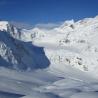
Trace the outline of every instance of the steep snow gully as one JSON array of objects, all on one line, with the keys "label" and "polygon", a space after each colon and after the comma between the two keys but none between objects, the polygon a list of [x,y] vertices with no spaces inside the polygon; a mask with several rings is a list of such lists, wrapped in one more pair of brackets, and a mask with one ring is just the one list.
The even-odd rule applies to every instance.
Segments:
[{"label": "steep snow gully", "polygon": [[31,29],[17,27],[17,25],[6,21],[0,21],[0,98],[98,98],[98,16],[97,16],[93,18],[86,18],[82,20],[75,22],[73,21],[75,20],[66,21],[58,26],[53,28],[37,27],[37,26]]}]

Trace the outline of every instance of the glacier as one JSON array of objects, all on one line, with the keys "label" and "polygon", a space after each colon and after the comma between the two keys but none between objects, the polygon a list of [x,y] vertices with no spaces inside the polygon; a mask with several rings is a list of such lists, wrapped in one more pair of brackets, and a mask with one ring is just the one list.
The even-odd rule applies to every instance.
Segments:
[{"label": "glacier", "polygon": [[85,98],[83,97],[90,98],[98,98],[98,44],[97,46],[98,40],[98,16],[97,16],[93,18],[87,18],[80,20],[76,22],[73,20],[68,20],[58,25],[56,25],[52,27],[47,27],[48,25],[44,27],[38,26],[37,25],[34,27],[29,29],[25,27],[26,28],[20,28],[19,25],[6,21],[0,21],[0,98]]}]

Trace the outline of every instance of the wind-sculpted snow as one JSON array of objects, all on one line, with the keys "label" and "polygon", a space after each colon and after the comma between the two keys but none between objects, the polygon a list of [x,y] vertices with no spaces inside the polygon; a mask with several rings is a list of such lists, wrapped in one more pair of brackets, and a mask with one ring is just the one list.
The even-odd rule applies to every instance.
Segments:
[{"label": "wind-sculpted snow", "polygon": [[73,21],[75,20],[67,21],[66,21],[60,25],[49,27],[38,26],[28,30],[26,28],[22,27],[23,28],[17,26],[17,24],[10,23],[6,21],[0,21],[0,98],[98,98],[98,16],[94,17],[96,18],[86,18],[82,20],[75,22]]}]

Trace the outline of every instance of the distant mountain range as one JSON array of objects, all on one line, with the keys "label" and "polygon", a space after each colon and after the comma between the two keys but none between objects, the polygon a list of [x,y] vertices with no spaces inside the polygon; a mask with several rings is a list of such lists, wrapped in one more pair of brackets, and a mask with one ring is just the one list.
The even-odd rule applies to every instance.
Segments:
[{"label": "distant mountain range", "polygon": [[77,68],[83,71],[92,72],[93,74],[97,74],[98,72],[98,44],[97,46],[98,40],[98,16],[94,17],[96,18],[86,18],[82,20],[75,22],[73,21],[75,20],[66,21],[60,25],[59,26],[48,29],[44,27],[42,28],[41,28],[37,26],[31,29],[23,28],[20,25],[20,29],[18,23],[11,22],[11,23],[7,21],[0,21],[0,62],[1,60],[0,66],[2,66],[14,69],[29,70],[39,68],[43,68],[50,67],[48,68],[57,67],[59,68],[59,66],[52,66],[52,64],[56,65],[57,64],[62,64],[61,68],[60,66],[61,71],[65,64],[66,65],[72,66]]},{"label": "distant mountain range", "polygon": [[34,27],[31,26],[13,22],[4,21],[0,21],[0,98],[97,98],[98,96],[98,16],[97,16],[93,18],[86,18],[82,20],[75,22],[73,21],[75,20],[66,21],[62,23],[58,24],[46,24],[48,25],[43,24],[39,24]]}]

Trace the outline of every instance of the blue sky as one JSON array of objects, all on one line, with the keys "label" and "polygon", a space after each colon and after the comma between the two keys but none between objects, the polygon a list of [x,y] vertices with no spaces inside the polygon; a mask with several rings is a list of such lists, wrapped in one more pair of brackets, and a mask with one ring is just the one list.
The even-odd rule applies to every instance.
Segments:
[{"label": "blue sky", "polygon": [[98,0],[0,0],[0,19],[4,20],[13,21],[21,22],[31,24],[45,23],[60,22],[66,20],[73,19],[77,20],[87,17],[93,17],[97,15],[98,15]]}]

